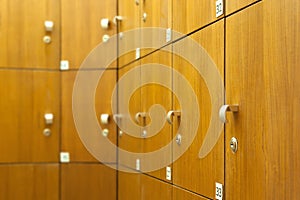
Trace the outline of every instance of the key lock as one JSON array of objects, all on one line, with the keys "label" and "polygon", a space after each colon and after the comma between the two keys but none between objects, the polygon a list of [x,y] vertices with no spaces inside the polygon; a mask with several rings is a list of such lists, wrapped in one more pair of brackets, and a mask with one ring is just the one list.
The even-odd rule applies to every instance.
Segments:
[{"label": "key lock", "polygon": [[[219,117],[221,121],[221,122],[226,123],[228,122],[226,116],[226,112],[230,112],[237,113],[239,110],[239,106],[237,105],[223,105],[220,109],[219,113]],[[230,141],[230,148],[233,153],[236,153],[238,149],[238,140],[234,137],[232,137]]]},{"label": "key lock", "polygon": [[43,38],[43,42],[46,44],[50,44],[52,40],[52,39],[50,35],[52,31],[53,33],[54,23],[55,22],[48,20],[47,19],[44,23],[44,27],[45,27],[46,34]]},{"label": "key lock", "polygon": [[[138,113],[137,112],[135,116],[135,120],[139,125],[140,123],[143,127],[146,125],[146,121],[147,113],[145,112],[139,112]],[[147,136],[147,131],[144,127],[142,131],[141,133],[141,137],[143,138],[146,138]]]},{"label": "key lock", "polygon": [[[174,111],[172,110],[167,113],[167,118],[166,118],[168,123],[171,125],[173,125],[173,120],[174,119],[171,119],[175,117],[180,118],[181,114],[181,112],[179,111]],[[178,145],[181,145],[182,141],[182,135],[179,133],[177,133],[175,140]]]},{"label": "key lock", "polygon": [[[54,116],[53,113],[46,113],[44,116],[44,118],[46,126],[50,126],[52,125],[54,120]],[[43,131],[43,135],[47,137],[49,137],[51,134],[52,133],[50,128],[45,128]]]},{"label": "key lock", "polygon": [[[101,114],[100,117],[100,121],[102,125],[108,125],[110,120],[110,115],[108,114]],[[107,137],[109,133],[109,129],[105,128],[102,130],[102,133],[103,137]]]}]

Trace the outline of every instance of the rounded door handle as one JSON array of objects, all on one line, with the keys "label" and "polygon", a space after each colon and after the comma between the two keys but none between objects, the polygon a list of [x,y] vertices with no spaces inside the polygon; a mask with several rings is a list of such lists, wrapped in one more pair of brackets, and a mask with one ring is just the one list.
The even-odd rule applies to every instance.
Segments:
[{"label": "rounded door handle", "polygon": [[117,21],[122,21],[123,19],[123,17],[121,16],[116,16],[113,18],[113,22],[116,26],[117,25]]},{"label": "rounded door handle", "polygon": [[237,105],[224,105],[220,108],[219,113],[219,119],[224,123],[228,122],[227,121],[226,114],[226,112],[238,112],[239,110],[239,105],[235,104]]},{"label": "rounded door handle", "polygon": [[174,115],[179,116],[181,115],[181,112],[179,111],[174,111],[172,110],[168,112],[167,115],[167,119],[168,123],[172,125],[173,124],[172,117],[172,116],[176,116]]},{"label": "rounded door handle", "polygon": [[140,117],[145,118],[146,118],[147,113],[143,112],[139,112],[137,113],[136,113],[135,117],[135,121],[138,123],[140,123]]}]

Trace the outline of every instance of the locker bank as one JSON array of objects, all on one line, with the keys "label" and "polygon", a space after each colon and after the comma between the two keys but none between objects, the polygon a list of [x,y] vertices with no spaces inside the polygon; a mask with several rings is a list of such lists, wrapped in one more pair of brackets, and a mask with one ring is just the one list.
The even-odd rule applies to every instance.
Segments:
[{"label": "locker bank", "polygon": [[300,199],[300,148],[299,142],[300,124],[300,2],[296,0],[77,0],[65,0],[0,0],[0,200],[79,200],[83,199],[126,200],[230,200]]}]

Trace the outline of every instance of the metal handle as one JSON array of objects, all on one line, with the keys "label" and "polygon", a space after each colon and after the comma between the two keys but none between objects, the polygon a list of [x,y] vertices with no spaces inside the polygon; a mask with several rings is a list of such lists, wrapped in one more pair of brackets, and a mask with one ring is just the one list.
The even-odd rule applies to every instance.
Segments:
[{"label": "metal handle", "polygon": [[239,105],[224,105],[220,108],[219,113],[219,117],[222,122],[225,123],[227,122],[226,113],[227,112],[238,112],[239,110]]},{"label": "metal handle", "polygon": [[175,116],[180,116],[181,114],[181,112],[179,111],[174,111],[172,110],[168,112],[167,115],[167,119],[168,123],[172,125],[173,123],[172,119],[171,118],[171,117],[177,115]]},{"label": "metal handle", "polygon": [[101,124],[108,124],[109,122],[110,115],[108,114],[101,114],[100,117]]},{"label": "metal handle", "polygon": [[122,21],[123,19],[123,17],[121,16],[116,16],[113,18],[113,22],[116,26],[117,25],[117,21]]},{"label": "metal handle", "polygon": [[139,112],[137,113],[136,113],[135,117],[135,121],[138,123],[140,123],[140,117],[145,118],[146,118],[147,113],[143,112]]}]

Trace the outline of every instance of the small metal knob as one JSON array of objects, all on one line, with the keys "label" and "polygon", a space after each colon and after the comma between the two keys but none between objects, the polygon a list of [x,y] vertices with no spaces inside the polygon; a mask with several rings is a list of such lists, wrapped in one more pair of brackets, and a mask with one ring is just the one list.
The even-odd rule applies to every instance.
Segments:
[{"label": "small metal knob", "polygon": [[105,137],[107,137],[109,133],[109,130],[107,129],[103,129],[102,131],[102,135]]},{"label": "small metal knob", "polygon": [[146,138],[147,134],[147,132],[148,131],[144,130],[142,132],[142,138]]},{"label": "small metal knob", "polygon": [[238,149],[238,142],[236,138],[234,137],[232,137],[230,141],[230,147],[233,153],[236,153]]},{"label": "small metal knob", "polygon": [[44,43],[49,44],[51,43],[51,37],[49,36],[44,36],[43,39]]}]

